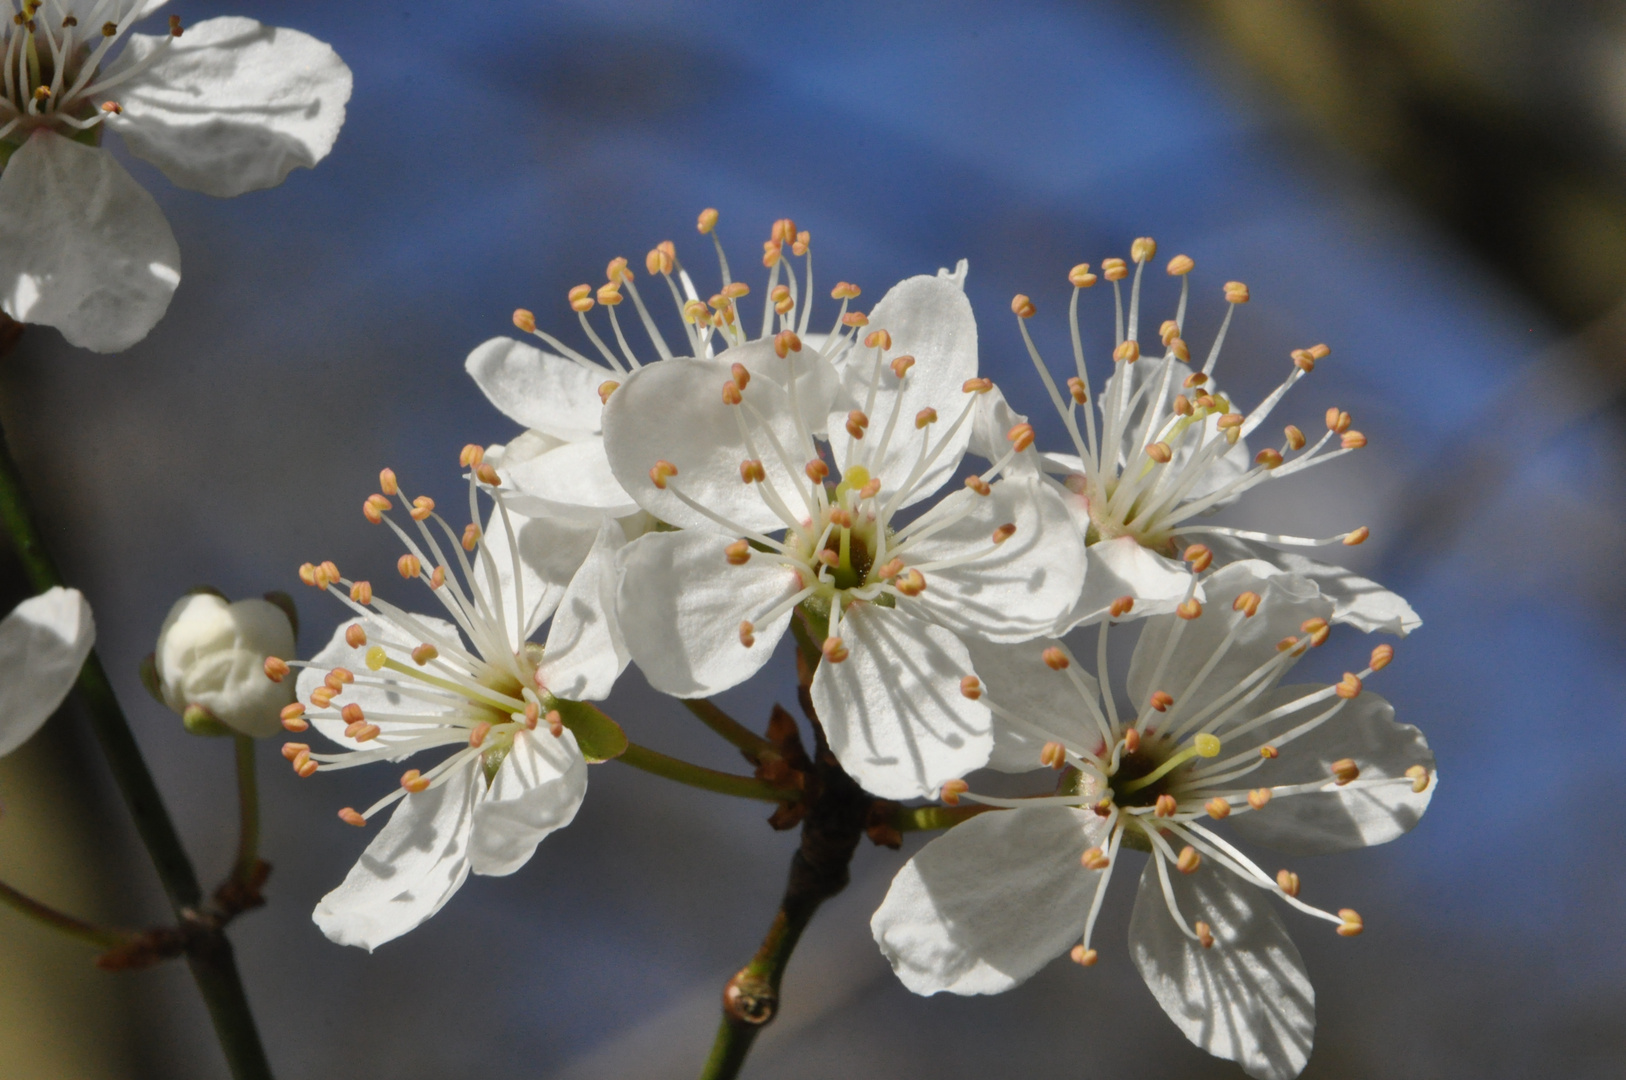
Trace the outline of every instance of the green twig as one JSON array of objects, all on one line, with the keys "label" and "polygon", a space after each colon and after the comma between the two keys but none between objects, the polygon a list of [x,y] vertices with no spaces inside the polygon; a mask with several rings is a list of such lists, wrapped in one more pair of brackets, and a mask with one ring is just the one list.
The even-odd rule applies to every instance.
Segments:
[{"label": "green twig", "polygon": [[0,882],[0,902],[28,917],[87,943],[103,949],[110,949],[124,944],[130,937],[125,933],[95,925],[68,915],[28,896],[4,882]]},{"label": "green twig", "polygon": [[765,753],[778,753],[771,742],[753,732],[727,714],[708,699],[686,699],[681,702],[689,711],[716,733],[746,754],[750,760],[756,761]]},{"label": "green twig", "polygon": [[683,784],[727,795],[776,803],[791,802],[801,798],[800,790],[779,786],[765,781],[714,770],[672,757],[634,743],[629,743],[625,751],[613,760]]},{"label": "green twig", "polygon": [[917,807],[899,807],[893,822],[899,832],[926,831],[951,828],[971,818],[994,808],[986,805],[971,805],[951,806],[932,805]]},{"label": "green twig", "polygon": [[239,851],[234,875],[238,882],[248,882],[253,878],[258,860],[260,817],[255,768],[255,739],[238,733],[234,737],[240,816]]}]

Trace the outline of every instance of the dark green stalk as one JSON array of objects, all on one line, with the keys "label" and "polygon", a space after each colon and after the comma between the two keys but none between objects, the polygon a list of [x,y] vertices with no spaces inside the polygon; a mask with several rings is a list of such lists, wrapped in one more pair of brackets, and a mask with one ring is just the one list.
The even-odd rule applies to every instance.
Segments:
[{"label": "dark green stalk", "polygon": [[683,784],[727,795],[777,803],[797,801],[802,793],[794,788],[782,787],[762,780],[721,772],[687,762],[630,742],[625,751],[613,760]]},{"label": "dark green stalk", "polygon": [[258,858],[260,817],[255,768],[255,739],[237,733],[234,737],[240,816],[240,833],[238,858],[234,874],[238,882],[248,882],[254,877]]}]

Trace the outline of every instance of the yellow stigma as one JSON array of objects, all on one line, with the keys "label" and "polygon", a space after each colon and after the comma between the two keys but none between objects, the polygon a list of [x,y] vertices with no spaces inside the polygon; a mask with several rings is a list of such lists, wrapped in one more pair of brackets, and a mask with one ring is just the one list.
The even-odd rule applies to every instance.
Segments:
[{"label": "yellow stigma", "polygon": [[1221,747],[1221,740],[1210,733],[1203,733],[1196,736],[1194,740],[1194,745],[1197,755],[1204,758],[1213,758],[1219,754]]},{"label": "yellow stigma", "polygon": [[365,661],[369,670],[376,671],[380,670],[385,666],[387,659],[387,654],[381,646],[375,645],[369,648],[365,656]]}]

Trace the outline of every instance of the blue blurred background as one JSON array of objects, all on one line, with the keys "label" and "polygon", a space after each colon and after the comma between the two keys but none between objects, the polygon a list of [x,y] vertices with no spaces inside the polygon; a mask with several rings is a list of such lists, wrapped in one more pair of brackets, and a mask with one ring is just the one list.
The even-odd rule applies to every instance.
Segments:
[{"label": "blue blurred background", "polygon": [[[1512,81],[1485,111],[1438,79],[1496,76],[1469,48],[1519,48],[1519,3],[1416,6],[1477,11],[1476,37],[1353,2],[1308,38],[1297,6],[1267,3],[589,4],[176,4],[189,23],[226,9],[329,40],[355,69],[356,93],[332,158],[271,191],[222,202],[173,188],[141,161],[128,164],[168,213],[183,250],[183,281],[166,321],[127,355],[96,357],[36,328],[0,367],[0,409],[62,564],[95,605],[102,649],[153,769],[206,880],[225,874],[236,838],[229,744],[191,737],[140,689],[135,670],[174,597],[203,581],[238,596],[288,588],[301,603],[305,653],[324,644],[342,612],[293,575],[310,558],[384,581],[397,552],[357,511],[387,463],[411,490],[453,496],[457,448],[516,434],[463,373],[462,358],[522,306],[574,342],[565,291],[667,238],[709,279],[694,215],[714,205],[736,266],[750,266],[775,217],[812,230],[821,295],[839,278],[863,285],[866,306],[898,279],[968,259],[986,372],[1058,442],[1007,306],[1016,291],[1034,296],[1040,347],[1066,360],[1066,270],[1150,237],[1197,260],[1189,340],[1206,348],[1230,278],[1250,285],[1219,371],[1245,405],[1280,381],[1290,349],[1325,340],[1334,351],[1277,415],[1309,429],[1331,403],[1350,410],[1372,443],[1361,455],[1250,495],[1250,518],[1321,535],[1368,523],[1358,566],[1406,594],[1425,620],[1377,686],[1437,749],[1442,786],[1423,825],[1395,845],[1299,866],[1311,901],[1360,909],[1368,932],[1352,942],[1288,915],[1318,992],[1319,1034],[1306,1077],[1619,1077],[1626,1069],[1626,968],[1618,922],[1626,892],[1615,800],[1622,797],[1622,461],[1615,262],[1626,267],[1626,234],[1612,233],[1619,146],[1603,136],[1548,171],[1588,192],[1570,228],[1511,180],[1471,214],[1457,185],[1512,169],[1579,120]],[[270,903],[231,931],[274,1063],[283,1077],[686,1077],[699,1071],[725,979],[751,954],[773,910],[796,837],[767,829],[761,806],[729,803],[612,764],[595,768],[582,815],[511,879],[473,878],[436,919],[372,956],[328,943],[308,918],[365,844],[333,814],[387,791],[394,772],[361,770],[300,781],[263,745]],[[790,968],[784,1012],[746,1071],[757,1077],[1242,1075],[1189,1046],[1146,993],[1122,943],[1131,889],[1109,900],[1098,968],[1055,964],[1019,990],[992,1000],[915,999],[897,983],[869,940],[867,920],[904,853],[863,846],[850,890],[823,911]],[[85,950],[0,911],[0,1078],[225,1076],[184,968],[105,977]],[[82,720],[72,706],[0,770],[0,875],[85,914],[136,925],[163,919],[162,897]],[[739,761],[631,671],[609,707],[635,739],[727,769]],[[1464,158],[1446,136],[1387,137],[1371,80],[1452,101],[1483,127],[1484,159]],[[1599,30],[1584,56],[1541,37],[1534,62],[1585,71],[1604,126],[1626,54]],[[755,725],[795,693],[786,664],[725,702]],[[1102,360],[1111,310],[1100,291],[1084,307]],[[1322,663],[1334,676],[1371,645],[1348,633]],[[1164,318],[1175,291],[1156,274],[1147,320]],[[1620,28],[1599,8],[1547,26]],[[1406,83],[1432,55],[1435,83]],[[8,606],[24,588],[7,562]]]}]

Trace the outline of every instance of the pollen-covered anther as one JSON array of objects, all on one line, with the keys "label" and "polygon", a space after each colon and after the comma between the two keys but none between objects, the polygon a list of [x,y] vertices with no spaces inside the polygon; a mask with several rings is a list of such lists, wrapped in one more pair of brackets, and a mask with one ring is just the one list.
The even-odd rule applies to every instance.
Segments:
[{"label": "pollen-covered anther", "polygon": [[608,400],[615,390],[619,388],[620,384],[617,380],[606,380],[597,386],[597,393],[600,398],[602,404],[607,404]]},{"label": "pollen-covered anther", "polygon": [[172,37],[177,38],[181,37],[183,33],[183,27],[181,19],[178,15],[171,15],[168,19],[169,32]]},{"label": "pollen-covered anther", "polygon": [[1244,612],[1246,617],[1250,618],[1257,612],[1262,599],[1258,593],[1251,591],[1245,591],[1237,596],[1233,601],[1233,610]]},{"label": "pollen-covered anther", "polygon": [[1131,260],[1136,263],[1144,263],[1155,257],[1157,246],[1155,240],[1149,237],[1141,237],[1133,241],[1131,247]]},{"label": "pollen-covered anther", "polygon": [[1276,882],[1281,891],[1289,897],[1297,897],[1300,890],[1300,878],[1298,874],[1283,868],[1276,874]]},{"label": "pollen-covered anther", "polygon": [[1024,422],[1014,426],[1007,432],[1006,439],[1013,444],[1013,448],[1019,453],[1031,447],[1035,439],[1035,432],[1031,424]]},{"label": "pollen-covered anther", "polygon": [[470,444],[464,446],[460,451],[459,460],[460,467],[469,468],[477,466],[484,461],[485,453],[484,448],[478,444]]},{"label": "pollen-covered anther", "polygon": [[1150,698],[1149,703],[1152,709],[1159,712],[1164,712],[1173,704],[1174,700],[1172,696],[1164,691],[1154,691]]},{"label": "pollen-covered anther", "polygon": [[933,408],[928,406],[920,410],[915,417],[915,425],[917,429],[923,429],[928,425],[936,422],[938,418],[937,411]]},{"label": "pollen-covered anther", "polygon": [[302,754],[308,755],[310,748],[308,744],[290,742],[284,744],[281,748],[281,753],[284,758],[290,762],[293,762]]},{"label": "pollen-covered anther", "polygon": [[1132,611],[1134,604],[1134,597],[1126,595],[1113,600],[1108,608],[1109,617],[1118,618]]},{"label": "pollen-covered anther", "polygon": [[996,545],[1002,544],[1017,532],[1017,526],[1013,523],[1005,523],[995,529],[991,536],[991,541]]},{"label": "pollen-covered anther", "polygon": [[941,801],[946,805],[955,806],[959,805],[961,795],[969,791],[969,786],[966,781],[959,779],[951,779],[942,785],[939,793]]},{"label": "pollen-covered anther", "polygon": [[1085,948],[1082,944],[1073,947],[1069,955],[1073,962],[1084,967],[1094,966],[1098,962],[1099,956],[1098,951],[1092,948]]},{"label": "pollen-covered anther", "polygon": [[993,384],[990,379],[983,377],[975,377],[965,381],[962,385],[962,391],[966,393],[977,393],[981,394],[990,392],[993,388]]},{"label": "pollen-covered anther", "polygon": [[1277,759],[1280,755],[1280,751],[1276,747],[1269,745],[1264,745],[1259,748],[1259,753],[1261,758],[1267,760],[1272,760]]},{"label": "pollen-covered anther", "polygon": [[1163,345],[1167,346],[1180,337],[1180,326],[1175,320],[1169,319],[1162,323],[1159,330],[1159,336]]},{"label": "pollen-covered anther", "polygon": [[121,105],[115,101],[109,100],[102,103],[100,107],[103,112],[112,115],[118,115],[122,114],[123,110]]},{"label": "pollen-covered anther", "polygon": [[380,471],[379,477],[380,488],[384,496],[395,496],[399,494],[399,485],[396,475],[392,469],[386,467]]},{"label": "pollen-covered anther", "polygon": [[352,584],[348,593],[352,601],[363,606],[370,605],[373,599],[373,590],[369,582],[361,581]]},{"label": "pollen-covered anther", "polygon": [[429,584],[432,589],[438,590],[444,586],[446,578],[446,571],[444,566],[437,565],[430,574]]},{"label": "pollen-covered anther", "polygon": [[902,572],[904,566],[903,559],[895,557],[874,571],[874,578],[885,581],[892,579]]},{"label": "pollen-covered anther", "polygon": [[1330,634],[1330,626],[1325,618],[1316,617],[1304,621],[1300,627],[1301,632],[1309,635],[1311,646],[1319,646],[1327,640]]},{"label": "pollen-covered anther", "polygon": [[1345,758],[1337,760],[1329,766],[1329,770],[1336,782],[1340,786],[1346,785],[1359,777],[1360,771],[1358,764],[1352,758]]},{"label": "pollen-covered anther", "polygon": [[979,475],[973,474],[965,478],[965,486],[980,496],[986,496],[990,494],[992,489],[990,484]]},{"label": "pollen-covered anther", "polygon": [[1088,393],[1083,379],[1074,375],[1067,380],[1067,384],[1071,398],[1075,404],[1082,405],[1088,402]]},{"label": "pollen-covered anther", "polygon": [[1340,444],[1343,449],[1355,449],[1364,448],[1367,444],[1367,440],[1363,433],[1353,430],[1342,433]]},{"label": "pollen-covered anther", "polygon": [[1370,658],[1369,665],[1374,672],[1383,669],[1391,663],[1394,655],[1394,649],[1392,645],[1385,643],[1377,646],[1373,649]]},{"label": "pollen-covered anther", "polygon": [[1193,928],[1200,945],[1205,949],[1212,948],[1215,941],[1210,925],[1204,921],[1196,921]]},{"label": "pollen-covered anther", "polygon": [[591,310],[595,305],[592,286],[586,284],[580,284],[570,289],[568,294],[569,306],[578,313],[585,313]]},{"label": "pollen-covered anther", "polygon": [[856,285],[843,281],[837,283],[831,292],[832,299],[841,300],[856,298],[861,294],[861,289]]},{"label": "pollen-covered anther", "polygon": [[870,423],[868,416],[862,410],[854,409],[849,412],[845,425],[848,435],[856,440],[861,440]]},{"label": "pollen-covered anther", "polygon": [[1133,755],[1139,752],[1142,741],[1139,730],[1134,727],[1129,727],[1123,732],[1122,741],[1125,755]]},{"label": "pollen-covered anther", "polygon": [[1249,791],[1246,799],[1250,807],[1255,810],[1260,810],[1271,801],[1273,793],[1271,788],[1260,788]]},{"label": "pollen-covered anther", "polygon": [[1280,640],[1276,646],[1277,652],[1293,652],[1297,655],[1301,655],[1309,647],[1305,639],[1290,635]]},{"label": "pollen-covered anther", "polygon": [[1194,411],[1194,407],[1190,399],[1184,396],[1176,396],[1173,401],[1173,411],[1178,416],[1190,416]]},{"label": "pollen-covered anther", "polygon": [[750,648],[755,644],[754,629],[754,624],[748,620],[743,620],[739,626],[738,635],[740,643],[745,647]]},{"label": "pollen-covered anther", "polygon": [[647,272],[653,275],[658,273],[663,274],[670,274],[674,268],[675,263],[671,255],[657,247],[647,252],[645,263]]},{"label": "pollen-covered anther", "polygon": [[746,564],[751,559],[751,550],[748,542],[744,539],[740,539],[726,545],[724,550],[726,559],[729,564],[737,566]]},{"label": "pollen-covered anther", "polygon": [[1031,318],[1036,312],[1036,307],[1030,298],[1024,294],[1016,294],[1011,301],[1011,310],[1021,319]]},{"label": "pollen-covered anther", "polygon": [[1155,442],[1145,447],[1146,456],[1158,464],[1166,464],[1173,459],[1172,448],[1165,442]]},{"label": "pollen-covered anther", "polygon": [[1110,866],[1110,860],[1100,847],[1091,847],[1081,854],[1081,863],[1087,870],[1101,870]]},{"label": "pollen-covered anther", "polygon": [[1171,276],[1183,276],[1191,272],[1194,268],[1195,264],[1193,259],[1186,255],[1180,254],[1172,258],[1167,265],[1167,273]]},{"label": "pollen-covered anther", "polygon": [[1112,795],[1108,795],[1100,800],[1090,809],[1099,817],[1105,818],[1112,815],[1114,803]]},{"label": "pollen-covered anther", "polygon": [[51,91],[49,86],[41,85],[34,90],[33,95],[35,102],[42,104],[51,97]]},{"label": "pollen-covered anther", "polygon": [[347,645],[352,648],[361,648],[367,644],[367,635],[361,624],[352,624],[345,630],[345,640]]},{"label": "pollen-covered anther", "polygon": [[1294,349],[1290,354],[1293,364],[1308,374],[1314,370],[1315,358],[1308,349]]},{"label": "pollen-covered anther", "polygon": [[1360,935],[1365,927],[1361,916],[1355,910],[1345,908],[1337,912],[1342,924],[1335,930],[1340,936],[1352,937]]},{"label": "pollen-covered anther", "polygon": [[374,524],[382,523],[384,513],[393,507],[390,501],[381,494],[373,494],[368,497],[363,506],[363,514],[366,520]]},{"label": "pollen-covered anther", "polygon": [[916,597],[927,589],[927,581],[919,569],[911,567],[893,582],[893,587],[906,597]]},{"label": "pollen-covered anther", "polygon": [[805,474],[816,483],[821,483],[828,478],[830,471],[828,464],[822,460],[817,458],[807,462],[804,468]]},{"label": "pollen-covered anther", "polygon": [[1307,439],[1302,430],[1293,425],[1288,425],[1283,429],[1289,449],[1296,451],[1301,449],[1307,444]]},{"label": "pollen-covered anther", "polygon": [[711,319],[710,314],[704,302],[697,300],[690,300],[685,303],[682,310],[683,318],[688,322],[695,323],[702,326],[711,326]]},{"label": "pollen-covered anther", "polygon": [[908,371],[915,363],[915,358],[911,355],[904,354],[893,358],[889,365],[894,375],[899,379],[903,379]]},{"label": "pollen-covered anther", "polygon": [[536,328],[536,320],[533,312],[523,308],[518,308],[513,312],[512,319],[514,325],[526,333],[534,333]]},{"label": "pollen-covered anther", "polygon": [[1203,609],[1202,604],[1193,597],[1177,605],[1176,612],[1179,617],[1186,620],[1193,620],[1201,616]]},{"label": "pollen-covered anther", "polygon": [[665,490],[668,479],[678,475],[678,468],[669,461],[662,459],[656,462],[649,471],[649,476],[651,481],[657,489]]},{"label": "pollen-covered anther", "polygon": [[782,330],[774,336],[774,347],[776,355],[781,358],[785,358],[790,352],[801,352],[802,344],[799,337],[794,331]]},{"label": "pollen-covered anther", "polygon": [[828,520],[832,525],[842,528],[852,528],[854,521],[851,512],[841,507],[833,507],[828,513]]},{"label": "pollen-covered anther", "polygon": [[1189,563],[1193,572],[1200,573],[1208,568],[1213,560],[1213,552],[1208,546],[1201,544],[1192,544],[1186,548],[1183,554],[1183,560]]},{"label": "pollen-covered anther", "polygon": [[1115,361],[1130,363],[1136,362],[1140,355],[1139,344],[1134,340],[1125,340],[1115,348],[1113,355]]},{"label": "pollen-covered anther", "polygon": [[1353,673],[1347,672],[1335,687],[1335,692],[1338,697],[1348,700],[1358,697],[1362,691],[1363,687],[1361,679]]},{"label": "pollen-covered anther", "polygon": [[400,786],[409,792],[414,794],[423,792],[430,787],[431,781],[423,777],[419,769],[411,769],[403,774],[400,781]]},{"label": "pollen-covered anther", "polygon": [[1207,375],[1201,372],[1195,372],[1182,380],[1182,387],[1189,389],[1195,387],[1200,387],[1207,383],[1208,379]]},{"label": "pollen-covered anther", "polygon": [[411,649],[411,656],[415,664],[423,666],[438,658],[439,654],[437,647],[429,643],[423,643]]},{"label": "pollen-covered anther", "polygon": [[1355,546],[1361,544],[1370,537],[1370,529],[1366,526],[1362,526],[1345,535],[1342,541],[1345,546]]},{"label": "pollen-covered anther", "polygon": [[465,526],[460,542],[463,549],[470,552],[474,551],[482,534],[480,528],[472,522]]},{"label": "pollen-covered anther", "polygon": [[1126,263],[1120,258],[1110,257],[1103,259],[1101,265],[1102,275],[1109,281],[1117,281],[1126,277],[1128,272]]},{"label": "pollen-covered anther", "polygon": [[282,659],[269,655],[264,661],[263,670],[266,677],[274,683],[280,683],[290,670],[289,665]]},{"label": "pollen-covered anther", "polygon": [[701,234],[710,234],[715,227],[719,217],[719,212],[713,208],[706,208],[698,215],[697,228]]},{"label": "pollen-covered anther", "polygon": [[842,316],[841,321],[843,325],[856,328],[861,328],[868,325],[869,321],[867,315],[861,312],[848,312]]},{"label": "pollen-covered anther", "polygon": [[892,340],[890,332],[883,328],[872,331],[866,336],[864,344],[869,348],[877,348],[884,351],[892,349]]},{"label": "pollen-covered anther", "polygon": [[557,710],[551,710],[542,717],[542,721],[547,725],[549,732],[553,737],[558,738],[562,736],[564,729],[561,713]]},{"label": "pollen-covered anther", "polygon": [[748,484],[754,482],[763,482],[766,476],[764,464],[759,460],[753,459],[747,459],[741,462],[739,470],[742,483]]},{"label": "pollen-covered anther", "polygon": [[1352,423],[1352,419],[1347,411],[1342,411],[1335,407],[1331,407],[1327,411],[1325,418],[1326,427],[1335,433],[1342,434],[1348,431]]},{"label": "pollen-covered anther", "polygon": [[1051,646],[1044,649],[1041,655],[1044,662],[1051,670],[1060,671],[1067,669],[1070,665],[1070,661],[1065,651],[1057,646]]},{"label": "pollen-covered anther", "polygon": [[1231,809],[1230,803],[1226,799],[1219,797],[1213,797],[1205,805],[1205,810],[1209,817],[1215,820],[1222,820],[1229,816]]},{"label": "pollen-covered anther", "polygon": [[1421,793],[1427,789],[1430,779],[1428,770],[1423,765],[1413,765],[1406,770],[1405,775],[1412,780],[1411,789],[1414,793]]},{"label": "pollen-covered anther", "polygon": [[843,641],[839,636],[825,638],[821,646],[821,652],[825,660],[831,663],[840,663],[847,659],[850,654]]},{"label": "pollen-covered anther", "polygon": [[310,700],[313,707],[325,709],[329,707],[336,692],[325,686],[314,688],[310,695]]},{"label": "pollen-covered anther", "polygon": [[410,554],[404,554],[397,561],[398,572],[402,578],[409,580],[419,577],[421,573],[421,563],[417,556]]},{"label": "pollen-covered anther", "polygon": [[1154,816],[1165,818],[1173,817],[1178,812],[1178,803],[1174,796],[1169,794],[1162,794],[1157,797],[1154,810]]},{"label": "pollen-covered anther", "polygon": [[1190,845],[1186,845],[1181,850],[1176,860],[1176,867],[1181,873],[1188,874],[1194,873],[1201,866],[1202,858],[1196,848]]},{"label": "pollen-covered anther", "polygon": [[1093,286],[1098,280],[1097,275],[1091,272],[1090,263],[1080,263],[1071,268],[1068,274],[1068,281],[1077,288],[1087,288]]},{"label": "pollen-covered anther", "polygon": [[1284,460],[1281,453],[1272,448],[1267,447],[1259,451],[1255,456],[1254,461],[1269,470],[1273,470],[1281,466]]},{"label": "pollen-covered anther", "polygon": [[724,404],[734,406],[740,405],[743,399],[738,384],[732,380],[727,380],[723,383],[721,396]]},{"label": "pollen-covered anther", "polygon": [[791,246],[794,254],[799,257],[806,255],[811,243],[811,235],[809,230],[801,230],[796,233]]},{"label": "pollen-covered anther", "polygon": [[966,698],[973,701],[979,700],[983,694],[983,685],[978,677],[974,675],[965,675],[960,682],[960,693]]},{"label": "pollen-covered anther", "polygon": [[1042,766],[1055,769],[1062,769],[1066,764],[1066,752],[1064,747],[1058,742],[1051,741],[1044,744],[1039,755],[1040,762]]},{"label": "pollen-covered anther", "polygon": [[859,496],[861,500],[871,499],[878,495],[881,489],[882,484],[879,477],[875,477],[865,483],[859,491]]},{"label": "pollen-covered anther", "polygon": [[495,468],[489,462],[483,462],[475,468],[475,474],[479,481],[491,487],[501,487],[501,480]]},{"label": "pollen-covered anther", "polygon": [[341,821],[349,825],[357,827],[365,827],[367,823],[365,818],[361,814],[351,807],[345,807],[338,811],[337,815]]},{"label": "pollen-covered anther", "polygon": [[1249,302],[1250,297],[1247,285],[1237,281],[1231,281],[1224,284],[1224,297],[1227,302],[1234,304],[1240,304]]},{"label": "pollen-covered anther", "polygon": [[365,716],[364,711],[358,703],[349,703],[342,708],[340,715],[347,725],[358,725],[365,722]]},{"label": "pollen-covered anther", "polygon": [[285,729],[291,732],[301,732],[308,729],[310,723],[304,718],[305,706],[297,701],[284,707],[280,712],[280,720]]}]

